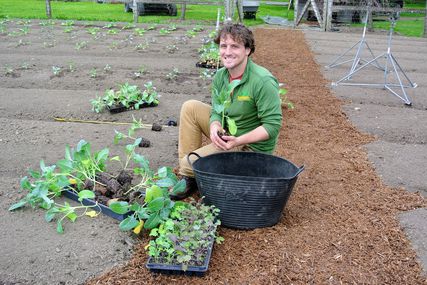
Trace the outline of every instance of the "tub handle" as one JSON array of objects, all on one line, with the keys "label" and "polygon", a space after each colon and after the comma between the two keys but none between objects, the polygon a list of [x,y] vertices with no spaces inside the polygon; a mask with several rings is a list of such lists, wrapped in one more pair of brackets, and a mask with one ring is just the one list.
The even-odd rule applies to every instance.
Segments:
[{"label": "tub handle", "polygon": [[294,177],[298,176],[304,169],[306,167],[303,165],[301,165],[298,170]]},{"label": "tub handle", "polygon": [[187,156],[187,160],[188,164],[192,167],[190,168],[193,168],[192,161],[191,163],[190,156],[193,155],[197,156],[198,159],[202,157],[201,156],[195,152],[190,152]]}]

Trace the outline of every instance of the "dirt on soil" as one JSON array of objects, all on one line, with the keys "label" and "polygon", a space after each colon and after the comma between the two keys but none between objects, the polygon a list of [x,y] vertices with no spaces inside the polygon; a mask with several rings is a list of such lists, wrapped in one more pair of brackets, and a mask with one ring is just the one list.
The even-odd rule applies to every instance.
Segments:
[{"label": "dirt on soil", "polygon": [[[235,230],[222,227],[219,232],[225,239],[224,244],[215,246],[207,274],[203,277],[152,274],[145,267],[147,256],[144,247],[148,241],[146,235],[129,241],[130,234],[119,232],[116,221],[106,218],[68,224],[65,235],[57,235],[53,226],[44,222],[42,213],[30,209],[13,213],[7,212],[8,206],[24,195],[19,189],[19,178],[23,176],[27,167],[36,168],[40,158],[53,163],[62,156],[65,144],[75,145],[81,137],[90,140],[96,148],[109,144],[112,154],[120,153],[120,146],[110,146],[114,127],[124,132],[125,126],[54,122],[53,117],[71,117],[83,120],[128,121],[132,115],[141,116],[144,122],[164,124],[169,117],[179,117],[179,107],[185,100],[194,98],[209,102],[209,85],[199,77],[199,70],[194,66],[202,35],[185,43],[178,42],[188,27],[180,28],[178,35],[162,37],[148,32],[144,39],[150,39],[149,49],[135,55],[135,35],[108,41],[108,35],[95,40],[81,28],[76,37],[68,39],[59,27],[51,30],[59,47],[45,47],[44,40],[38,33],[22,38],[32,44],[18,46],[19,39],[1,35],[1,64],[15,67],[16,77],[1,74],[0,97],[2,103],[1,128],[1,157],[5,160],[0,169],[2,184],[0,188],[2,222],[1,242],[11,246],[0,249],[0,283],[45,284],[76,284],[86,282],[92,284],[340,284],[426,284],[416,256],[398,223],[397,216],[400,212],[426,206],[426,202],[420,195],[385,186],[373,169],[363,145],[374,140],[357,130],[342,111],[342,101],[333,96],[315,61],[302,32],[284,29],[255,29],[256,43],[255,62],[268,68],[288,90],[288,97],[296,106],[294,110],[283,109],[284,119],[276,155],[286,158],[298,165],[305,165],[279,223],[273,227],[250,230]],[[113,116],[107,113],[95,114],[90,111],[89,99],[126,79],[141,85],[149,77],[163,95],[158,107],[145,110],[124,112]],[[142,131],[154,145],[143,152],[154,166],[177,164],[177,129],[170,126],[161,132]],[[76,74],[68,72],[61,78],[51,77],[51,66],[61,63],[65,71],[68,59],[77,65]],[[98,79],[89,78],[88,71],[95,66],[100,72],[108,62],[113,68],[113,75],[101,73]],[[163,78],[175,66],[183,72],[178,82],[171,82]],[[148,67],[148,74],[141,80],[132,78],[132,74],[142,63]],[[162,48],[175,42],[180,50],[172,55]],[[75,44],[86,40],[90,43],[86,50],[77,50]],[[31,64],[30,70],[22,70],[17,67],[25,61]],[[97,230],[105,231],[109,238],[104,240]],[[79,254],[86,249],[90,254]],[[31,227],[24,223],[31,220]]]}]

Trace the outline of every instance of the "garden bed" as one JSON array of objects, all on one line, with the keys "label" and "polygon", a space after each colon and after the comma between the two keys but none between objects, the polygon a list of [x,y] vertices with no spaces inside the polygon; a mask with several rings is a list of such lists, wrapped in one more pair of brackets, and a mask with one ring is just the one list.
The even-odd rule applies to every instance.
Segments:
[{"label": "garden bed", "polygon": [[[196,284],[247,283],[251,284],[366,283],[419,284],[423,282],[415,255],[395,219],[398,212],[426,204],[419,196],[384,186],[368,161],[362,145],[373,139],[358,132],[341,112],[341,102],[332,96],[300,32],[276,29],[260,29],[256,31],[257,45],[254,60],[271,70],[289,90],[288,97],[295,105],[294,111],[284,110],[284,123],[276,154],[307,167],[300,177],[280,222],[274,227],[249,231],[240,231],[221,228],[220,233],[226,241],[213,252],[208,274],[200,278],[151,274],[145,266],[147,255],[144,249],[146,238],[136,245],[132,259],[122,267],[116,266],[128,260],[124,238],[118,230],[116,221],[102,220],[102,231],[110,238],[92,232],[100,227],[100,221],[66,225],[70,233],[60,236],[33,211],[25,211],[14,214],[4,211],[2,243],[9,245],[0,251],[6,263],[1,263],[0,281],[38,284],[67,282],[82,283],[90,277],[89,284],[129,283],[136,279],[142,284],[192,283]],[[98,148],[110,144],[111,153],[119,153],[124,145],[112,146],[111,135],[115,128],[124,131],[126,126],[98,124],[54,123],[53,117],[71,117],[84,120],[112,121],[118,123],[131,121],[131,115],[136,115],[148,123],[158,122],[165,124],[168,117],[179,117],[179,106],[186,100],[195,98],[209,103],[209,84],[200,77],[200,69],[194,66],[202,34],[185,43],[175,43],[175,38],[186,34],[187,27],[179,27],[174,35],[161,36],[155,31],[149,31],[141,38],[134,36],[131,43],[129,30],[116,35],[108,34],[95,41],[82,25],[76,28],[75,37],[70,36],[59,23],[51,29],[57,45],[47,47],[54,39],[42,36],[49,30],[35,21],[28,34],[21,36],[0,35],[1,65],[14,68],[14,76],[0,73],[0,99],[4,102],[1,121],[3,163],[2,168],[1,205],[3,210],[22,196],[18,183],[28,167],[36,168],[40,158],[51,163],[62,157],[65,144],[75,145],[82,137],[91,142]],[[111,115],[107,112],[99,114],[92,113],[89,100],[120,83],[129,82],[141,86],[150,79],[161,96],[159,106]],[[177,164],[177,128],[168,128],[161,132],[143,132],[154,144],[143,152],[154,166]],[[153,38],[156,40],[143,51],[136,51],[135,46]],[[182,72],[173,80],[165,78],[175,66]],[[64,68],[61,76],[52,76],[52,65]],[[143,63],[148,71],[139,77],[134,75]],[[178,45],[179,53],[170,53],[165,46]],[[88,48],[76,49],[76,44],[88,40]],[[18,23],[7,24],[10,32],[18,31]],[[75,72],[66,71],[70,59],[75,65]],[[103,70],[108,63],[113,68],[109,74]],[[91,78],[90,70],[97,69],[97,78]],[[273,50],[286,50],[286,53],[274,53]],[[40,258],[40,250],[44,251],[46,258]],[[36,248],[33,240],[41,241]],[[54,267],[67,269],[51,271]],[[29,68],[21,68],[27,62]],[[87,256],[79,252],[91,252]],[[113,270],[104,272],[115,265]]]}]

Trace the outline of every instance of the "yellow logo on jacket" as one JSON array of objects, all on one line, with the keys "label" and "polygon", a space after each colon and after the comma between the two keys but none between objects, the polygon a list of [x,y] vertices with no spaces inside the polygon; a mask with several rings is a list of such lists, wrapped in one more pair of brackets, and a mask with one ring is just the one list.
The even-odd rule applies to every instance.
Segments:
[{"label": "yellow logo on jacket", "polygon": [[251,100],[250,96],[246,95],[240,95],[242,96],[237,96],[237,100],[240,101],[249,101]]}]

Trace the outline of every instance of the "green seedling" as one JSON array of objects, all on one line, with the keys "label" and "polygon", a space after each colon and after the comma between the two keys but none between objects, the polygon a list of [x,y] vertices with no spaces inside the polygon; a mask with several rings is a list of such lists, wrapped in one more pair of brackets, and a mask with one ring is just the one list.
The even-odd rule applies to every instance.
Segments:
[{"label": "green seedling", "polygon": [[146,32],[146,30],[142,28],[135,28],[134,32],[136,35],[143,36]]},{"label": "green seedling", "polygon": [[221,224],[218,218],[219,210],[213,206],[207,206],[200,202],[196,202],[193,200],[188,203],[183,203],[177,204],[173,207],[169,218],[162,223],[158,228],[155,228],[150,231],[150,236],[155,237],[155,240],[151,240],[147,248],[150,255],[154,263],[169,264],[179,264],[185,272],[190,265],[196,266],[200,266],[204,264],[205,258],[207,258],[208,247],[215,241],[220,244],[225,239],[216,234],[217,227]]},{"label": "green seedling", "polygon": [[291,110],[295,108],[294,104],[290,101],[289,100],[286,95],[287,93],[287,89],[282,88],[280,89],[279,90],[279,94],[281,101],[282,108],[283,107],[285,107]]},{"label": "green seedling", "polygon": [[122,27],[123,30],[130,29],[134,29],[136,26],[134,24],[130,23],[127,24]]},{"label": "green seedling", "polygon": [[107,63],[103,69],[105,73],[112,73],[112,67],[108,64]]},{"label": "green seedling", "polygon": [[55,77],[57,77],[61,76],[62,69],[60,68],[62,67],[56,66],[52,66],[52,72]]},{"label": "green seedling", "polygon": [[172,44],[173,45],[168,45],[167,44],[166,49],[168,53],[176,53],[174,52],[178,51],[178,47],[176,45]]},{"label": "green seedling", "polygon": [[171,32],[168,30],[164,28],[162,28],[159,30],[159,34],[163,36],[166,35],[170,34]]},{"label": "green seedling", "polygon": [[179,72],[178,68],[173,68],[173,70],[166,75],[166,79],[169,80],[176,80],[177,76],[178,78]]},{"label": "green seedling", "polygon": [[120,30],[113,28],[114,29],[109,29],[107,32],[107,34],[113,35],[118,34]]},{"label": "green seedling", "polygon": [[86,41],[80,41],[82,42],[77,42],[75,46],[75,49],[78,50],[84,49],[88,48],[88,42]]},{"label": "green seedling", "polygon": [[97,78],[98,74],[97,75],[97,70],[96,68],[92,68],[89,72],[90,77],[93,78]]},{"label": "green seedling", "polygon": [[213,105],[214,109],[217,114],[221,114],[222,119],[221,121],[221,125],[225,130],[227,125],[228,132],[232,135],[235,135],[237,132],[237,126],[234,120],[227,115],[226,116],[227,110],[231,104],[231,95],[234,89],[240,82],[240,80],[235,80],[228,84],[227,88],[220,91],[216,90],[218,89],[213,89],[212,92]]}]

